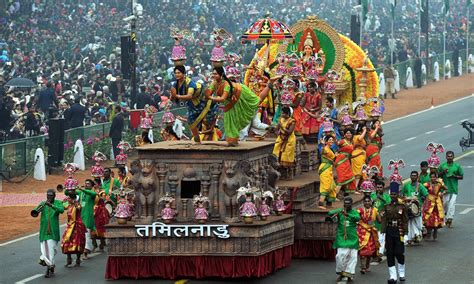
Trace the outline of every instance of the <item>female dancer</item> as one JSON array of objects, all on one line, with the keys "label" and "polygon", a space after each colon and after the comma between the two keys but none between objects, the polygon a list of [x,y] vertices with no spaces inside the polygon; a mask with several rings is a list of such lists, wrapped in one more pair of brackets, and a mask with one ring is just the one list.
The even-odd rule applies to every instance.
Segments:
[{"label": "female dancer", "polygon": [[64,207],[67,211],[67,226],[64,232],[61,244],[61,248],[63,253],[67,255],[67,262],[65,267],[69,267],[72,263],[72,254],[76,254],[76,266],[80,266],[81,261],[80,257],[84,251],[86,243],[86,228],[82,220],[81,215],[81,210],[82,208],[75,191],[70,189],[68,192],[68,197],[64,203]]},{"label": "female dancer", "polygon": [[431,234],[433,231],[433,240],[437,240],[437,232],[438,228],[442,228],[444,225],[444,213],[442,197],[443,196],[443,192],[447,190],[447,187],[443,183],[442,179],[438,179],[438,176],[436,172],[430,172],[430,182],[423,185],[428,189],[429,194],[424,204],[423,209],[423,222],[428,232],[427,239],[431,238]]},{"label": "female dancer", "polygon": [[176,80],[171,87],[171,97],[178,100],[187,101],[188,119],[189,126],[193,136],[193,138],[196,143],[200,143],[199,130],[202,124],[206,123],[206,129],[210,129],[214,127],[218,109],[218,105],[204,96],[203,96],[201,84],[197,83],[185,76],[186,70],[184,66],[179,65],[174,68],[174,72]]},{"label": "female dancer", "polygon": [[353,149],[351,157],[351,163],[352,171],[354,175],[356,182],[356,188],[360,187],[359,186],[360,180],[362,176],[362,168],[366,161],[366,148],[367,144],[365,139],[367,131],[366,127],[357,129],[357,134],[353,138]]},{"label": "female dancer", "polygon": [[344,138],[339,140],[337,143],[338,147],[338,150],[335,161],[335,166],[337,174],[337,180],[336,195],[344,185],[346,192],[354,193],[356,188],[354,184],[351,183],[355,180],[351,165],[351,155],[353,151],[352,138],[352,132],[349,128],[344,131]]},{"label": "female dancer", "polygon": [[381,163],[380,152],[383,144],[382,139],[383,134],[381,126],[379,120],[375,120],[372,125],[371,129],[369,132],[369,143],[366,149],[367,160],[367,164],[369,167],[376,166],[379,170],[379,176],[383,176],[383,171]]},{"label": "female dancer", "polygon": [[238,143],[239,135],[240,131],[248,125],[257,112],[261,99],[266,97],[270,90],[270,86],[265,87],[260,96],[260,97],[255,94],[245,85],[231,82],[225,75],[224,68],[220,67],[215,67],[212,73],[213,81],[206,91],[206,98],[217,103],[223,103],[224,107],[224,128],[226,140],[230,146],[236,146]]},{"label": "female dancer", "polygon": [[369,271],[371,257],[376,257],[379,249],[378,233],[375,224],[376,221],[380,222],[379,212],[377,208],[373,207],[371,198],[369,195],[365,195],[363,201],[364,206],[357,209],[361,218],[357,226],[357,232],[359,239],[359,253],[361,265],[361,273],[363,274]]},{"label": "female dancer", "polygon": [[318,134],[321,123],[321,119],[319,113],[321,109],[322,103],[321,96],[319,92],[317,92],[317,84],[314,82],[310,82],[308,85],[308,91],[305,95],[301,103],[302,109],[302,133],[305,138],[311,135]]},{"label": "female dancer", "polygon": [[326,135],[321,140],[321,144],[323,145],[321,157],[321,163],[318,171],[320,178],[320,199],[318,204],[320,209],[326,209],[325,202],[328,206],[332,206],[332,202],[336,200],[336,190],[335,192],[336,185],[334,181],[333,172],[333,167],[334,163],[335,155],[331,147],[335,142],[335,138],[330,135]]},{"label": "female dancer", "polygon": [[282,108],[282,113],[279,120],[279,123],[276,129],[276,133],[278,133],[273,151],[273,155],[277,156],[279,161],[280,165],[288,171],[294,164],[295,160],[296,138],[294,132],[295,126],[295,122],[291,115],[291,110],[287,105]]}]

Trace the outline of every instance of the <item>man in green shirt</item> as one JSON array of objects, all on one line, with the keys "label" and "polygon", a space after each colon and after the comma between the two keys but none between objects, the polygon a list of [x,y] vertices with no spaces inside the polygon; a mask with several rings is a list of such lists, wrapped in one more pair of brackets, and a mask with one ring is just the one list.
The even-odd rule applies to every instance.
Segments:
[{"label": "man in green shirt", "polygon": [[[371,198],[374,204],[374,207],[377,208],[378,212],[381,212],[385,205],[389,204],[391,201],[390,195],[384,192],[385,188],[385,184],[383,180],[377,180],[376,185],[376,192],[372,192],[371,194]],[[378,233],[378,237],[380,245],[379,250],[379,254],[380,256],[384,255],[385,245],[385,233],[381,233],[381,224],[376,219],[375,225],[377,229]],[[379,257],[378,262],[382,261],[381,257]]]},{"label": "man in green shirt", "polygon": [[454,151],[447,151],[446,156],[447,161],[441,164],[438,170],[439,176],[442,178],[445,185],[448,189],[443,198],[443,203],[446,219],[446,223],[449,228],[453,228],[452,223],[455,211],[455,205],[458,192],[458,181],[463,179],[464,174],[463,170],[459,164],[454,162]]},{"label": "man in green shirt", "polygon": [[355,274],[355,270],[357,263],[357,258],[359,243],[356,226],[358,221],[360,220],[360,216],[357,210],[352,209],[352,197],[344,197],[344,208],[337,208],[327,213],[331,217],[337,217],[338,221],[335,244],[334,242],[333,248],[337,249],[336,260],[336,273],[338,277],[337,281],[348,281],[352,280]]},{"label": "man in green shirt", "polygon": [[77,191],[82,209],[81,210],[81,217],[84,224],[87,229],[86,236],[86,242],[84,254],[85,258],[87,258],[87,254],[91,252],[93,249],[91,234],[95,229],[94,208],[95,203],[96,193],[93,189],[94,183],[92,180],[88,179],[85,181],[85,185],[84,189]]},{"label": "man in green shirt", "polygon": [[[428,195],[428,190],[418,181],[419,177],[417,171],[412,171],[410,175],[411,182],[405,183],[401,192],[401,195],[404,199],[407,206],[412,202],[418,202],[419,213],[421,213],[422,204]],[[418,214],[418,216],[409,216],[408,225],[408,233],[407,244],[410,245],[414,242],[416,243],[421,241],[422,237],[423,223],[421,214]]]},{"label": "man in green shirt", "polygon": [[427,161],[423,161],[420,163],[420,167],[419,182],[422,184],[429,183],[430,181],[430,175],[428,171],[428,163]]},{"label": "man in green shirt", "polygon": [[115,194],[112,193],[113,190],[121,188],[120,187],[120,181],[117,179],[111,177],[111,169],[107,167],[104,171],[104,175],[101,186],[101,189],[105,191],[106,197],[106,199],[112,200],[116,206],[116,199]]},{"label": "man in green shirt", "polygon": [[41,213],[40,222],[40,234],[39,232],[41,254],[39,264],[47,267],[45,275],[46,279],[54,275],[55,257],[57,245],[60,239],[59,220],[59,214],[64,213],[64,208],[62,202],[55,199],[55,189],[48,189],[47,194],[47,200],[40,203],[36,208],[32,210],[31,215],[36,218],[40,212]]}]

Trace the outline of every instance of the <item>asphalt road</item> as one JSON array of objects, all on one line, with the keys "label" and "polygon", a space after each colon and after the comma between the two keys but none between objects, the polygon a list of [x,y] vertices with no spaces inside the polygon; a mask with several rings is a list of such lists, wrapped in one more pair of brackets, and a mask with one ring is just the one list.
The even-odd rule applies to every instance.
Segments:
[{"label": "asphalt road", "polygon": [[[474,239],[474,148],[470,148],[457,162],[464,166],[465,178],[461,183],[453,229],[441,229],[437,242],[424,242],[419,246],[407,248],[406,256],[407,272],[407,283],[474,283],[474,250],[472,246]],[[466,131],[459,125],[461,120],[468,119],[474,122],[474,96],[455,103],[388,123],[383,125],[385,146],[382,153],[385,170],[389,159],[403,159],[408,166],[400,171],[403,177],[407,178],[412,169],[418,170],[420,161],[428,159],[429,155],[425,148],[429,141],[441,143],[449,150],[454,150],[457,157],[462,155],[458,142],[462,136],[466,136]],[[51,279],[43,278],[44,269],[37,264],[39,253],[38,235],[6,245],[0,245],[0,283],[105,283],[104,272],[106,257],[105,253],[100,253],[83,262],[81,268],[63,268],[66,258],[60,252],[57,256],[57,275]],[[335,283],[335,262],[309,260],[293,260],[292,265],[265,278],[257,280],[238,280],[231,283]],[[388,276],[386,261],[377,266],[373,266],[370,273],[365,275],[357,274],[355,281],[361,283],[385,283]],[[191,280],[187,283],[224,283],[221,281],[201,281]],[[154,280],[144,280],[148,282],[173,283],[172,281]],[[129,280],[120,280],[113,283],[130,283],[135,281]]]}]

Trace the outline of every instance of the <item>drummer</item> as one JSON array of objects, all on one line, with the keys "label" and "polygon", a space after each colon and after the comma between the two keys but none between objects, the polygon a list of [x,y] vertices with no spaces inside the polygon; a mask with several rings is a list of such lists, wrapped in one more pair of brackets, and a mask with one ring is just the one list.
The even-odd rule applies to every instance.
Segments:
[{"label": "drummer", "polygon": [[423,221],[422,223],[421,209],[424,201],[428,195],[428,191],[418,180],[419,175],[417,171],[412,171],[410,175],[410,182],[404,184],[401,194],[405,201],[405,203],[408,208],[409,221],[408,222],[408,236],[407,245],[411,245],[414,243],[418,243],[421,241],[422,237]]}]

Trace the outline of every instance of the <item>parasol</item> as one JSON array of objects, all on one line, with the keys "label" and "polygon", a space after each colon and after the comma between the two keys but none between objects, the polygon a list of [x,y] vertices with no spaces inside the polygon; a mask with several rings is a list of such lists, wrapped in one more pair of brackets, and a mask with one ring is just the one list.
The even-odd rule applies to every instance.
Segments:
[{"label": "parasol", "polygon": [[36,86],[34,82],[31,80],[27,78],[22,78],[18,77],[10,80],[5,84],[5,87],[9,87],[26,88],[31,88]]},{"label": "parasol", "polygon": [[287,25],[281,22],[274,19],[269,18],[269,14],[265,14],[265,18],[257,20],[255,23],[251,24],[245,33],[241,36],[242,44],[246,41],[255,41],[263,43],[274,42],[291,41],[293,43],[294,37],[291,31]]},{"label": "parasol", "polygon": [[287,25],[281,22],[276,20],[269,17],[269,13],[266,13],[265,17],[256,21],[255,23],[251,24],[245,33],[241,37],[242,43],[249,41],[255,41],[261,43],[266,43],[267,47],[265,57],[265,66],[267,66],[271,42],[276,43],[288,41],[289,42],[293,42],[294,38],[293,34]]}]

